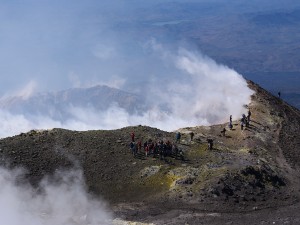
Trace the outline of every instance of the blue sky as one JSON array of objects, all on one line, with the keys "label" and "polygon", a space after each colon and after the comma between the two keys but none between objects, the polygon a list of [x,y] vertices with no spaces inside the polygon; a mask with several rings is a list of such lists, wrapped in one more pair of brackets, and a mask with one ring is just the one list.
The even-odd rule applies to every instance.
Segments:
[{"label": "blue sky", "polygon": [[[165,64],[160,64],[161,59],[148,48],[148,43],[155,39],[161,39],[168,43],[173,37],[164,37],[164,30],[155,34],[151,33],[151,29],[147,32],[139,33],[140,26],[139,21],[155,19],[155,15],[148,14],[152,10],[159,9],[161,3],[167,1],[143,1],[135,0],[101,1],[91,0],[87,1],[55,0],[47,0],[7,1],[1,0],[0,5],[0,94],[19,89],[31,82],[36,82],[36,90],[58,90],[75,86],[88,86],[98,83],[105,83],[110,84],[115,80],[117,86],[122,83],[126,86],[128,80],[136,82],[142,78],[167,76],[172,73],[176,73]],[[222,10],[235,10],[229,3],[233,4],[238,9],[244,9],[239,1],[188,1],[178,0],[174,2],[221,2]],[[282,1],[260,1],[261,9],[267,6],[282,7]],[[252,10],[255,3],[243,2],[249,5],[245,9]],[[289,0],[285,5],[297,2]]]}]

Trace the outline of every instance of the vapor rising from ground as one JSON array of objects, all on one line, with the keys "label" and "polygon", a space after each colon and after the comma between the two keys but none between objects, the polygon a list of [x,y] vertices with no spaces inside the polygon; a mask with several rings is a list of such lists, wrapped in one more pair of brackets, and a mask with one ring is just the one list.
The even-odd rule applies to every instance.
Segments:
[{"label": "vapor rising from ground", "polygon": [[47,225],[60,224],[71,225],[78,224],[82,225],[87,224],[95,225],[104,224],[110,224],[111,220],[111,216],[104,204],[97,200],[93,199],[86,191],[81,171],[58,172],[55,176],[50,179],[46,178],[41,182],[38,189],[33,187],[28,184],[21,184],[20,179],[23,175],[22,170],[14,170],[10,171],[0,167],[0,213],[2,224],[19,225]]},{"label": "vapor rising from ground", "polygon": [[[182,48],[176,51],[166,50],[163,46],[152,40],[144,47],[150,56],[145,57],[145,68],[147,58],[154,63],[153,66],[158,68],[150,73],[144,70],[143,80],[140,79],[138,83],[129,78],[125,82],[127,90],[140,96],[143,102],[138,103],[145,105],[145,111],[128,112],[125,108],[121,108],[118,104],[112,102],[101,110],[95,108],[92,101],[89,106],[81,106],[65,105],[63,109],[56,109],[56,111],[63,110],[69,115],[56,120],[55,115],[44,115],[40,113],[36,104],[31,106],[30,114],[24,109],[16,113],[11,112],[8,110],[1,110],[1,127],[3,128],[0,133],[2,137],[28,131],[32,129],[46,129],[58,127],[74,130],[107,129],[112,129],[141,124],[159,128],[163,130],[171,131],[182,127],[213,124],[226,122],[231,114],[235,120],[245,112],[243,105],[249,103],[252,92],[247,86],[246,82],[243,77],[231,69],[223,65],[220,65],[211,59],[199,53]],[[24,100],[29,99],[33,92],[33,87],[35,82],[32,82],[15,95]],[[143,68],[143,65],[139,65],[139,69]],[[164,77],[164,73],[169,74]],[[31,109],[36,107],[36,111]],[[58,106],[53,105],[54,108]]]}]

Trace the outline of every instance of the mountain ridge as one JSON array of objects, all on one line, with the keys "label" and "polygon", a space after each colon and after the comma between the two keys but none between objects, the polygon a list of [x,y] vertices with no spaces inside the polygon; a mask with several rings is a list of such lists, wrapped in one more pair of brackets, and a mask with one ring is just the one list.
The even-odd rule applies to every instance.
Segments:
[{"label": "mountain ridge", "polygon": [[140,111],[146,107],[143,104],[143,99],[138,95],[104,85],[98,85],[88,88],[72,88],[56,92],[45,92],[37,93],[25,98],[22,96],[17,96],[5,97],[0,100],[0,108],[15,113],[19,113],[27,115],[42,115],[49,116],[62,121],[71,116],[68,111],[68,107],[93,108],[96,110],[105,110],[115,104],[119,107],[124,109],[129,112],[142,112]]},{"label": "mountain ridge", "polygon": [[[184,153],[184,160],[174,156],[169,156],[160,161],[158,154],[154,157],[145,157],[143,150],[134,158],[129,149],[130,133],[134,131],[138,140],[144,141],[150,139],[154,140],[175,141],[175,133],[144,126],[125,127],[121,129],[104,131],[98,130],[81,132],[56,129],[45,131],[33,131],[0,140],[2,165],[9,163],[9,168],[24,167],[28,171],[22,179],[30,180],[32,186],[37,186],[44,176],[55,173],[57,168],[73,169],[78,164],[83,171],[88,191],[94,195],[103,197],[110,205],[116,215],[127,220],[154,222],[158,224],[176,224],[184,222],[195,224],[206,222],[205,224],[223,224],[230,221],[236,224],[263,224],[263,220],[281,222],[283,219],[291,224],[296,224],[300,219],[297,213],[300,206],[300,184],[299,179],[300,165],[299,146],[300,114],[299,110],[261,88],[253,82],[248,81],[248,87],[255,91],[251,98],[251,103],[244,109],[252,111],[250,126],[241,131],[240,124],[240,118],[233,118],[233,129],[229,130],[227,124],[220,124],[207,127],[202,126],[183,128],[179,129],[182,135],[181,142],[177,145]],[[207,138],[213,138],[214,146],[212,150],[207,150]],[[190,142],[190,131],[195,133],[194,139]],[[276,219],[272,215],[273,210],[279,213]],[[224,137],[221,132],[224,127],[227,131]],[[214,216],[208,215],[215,212]]]}]

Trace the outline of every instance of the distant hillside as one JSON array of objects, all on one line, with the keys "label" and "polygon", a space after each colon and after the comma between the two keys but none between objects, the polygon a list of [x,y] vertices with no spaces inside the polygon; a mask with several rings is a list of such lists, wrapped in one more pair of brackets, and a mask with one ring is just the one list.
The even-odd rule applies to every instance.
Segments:
[{"label": "distant hillside", "polygon": [[290,1],[285,4],[280,1],[218,1],[165,2],[143,10],[139,10],[129,18],[128,26],[133,22],[140,25],[137,37],[149,36],[149,32],[154,37],[164,40],[161,36],[172,37],[172,41],[187,41],[197,46],[200,51],[214,59],[218,62],[227,65],[240,73],[269,71],[270,72],[279,72],[284,71],[289,72],[300,71],[298,42],[300,19],[299,15],[300,9],[300,4],[296,1]]},{"label": "distant hillside", "polygon": [[96,86],[88,88],[76,88],[55,92],[38,93],[26,98],[15,96],[0,99],[0,109],[7,110],[13,113],[18,113],[26,115],[39,115],[48,116],[53,119],[62,121],[73,116],[69,112],[70,107],[86,109],[91,108],[99,111],[103,110],[104,111],[112,105],[116,105],[130,113],[135,112],[140,112],[144,109],[143,100],[140,96],[117,89],[106,86]]},{"label": "distant hillside", "polygon": [[278,12],[274,11],[276,12],[257,13],[257,14],[253,16],[251,20],[257,25],[260,26],[266,26],[264,27],[273,26],[281,27],[284,26],[292,26],[300,23],[300,10],[298,9],[296,10],[291,11],[285,12],[287,11]]}]

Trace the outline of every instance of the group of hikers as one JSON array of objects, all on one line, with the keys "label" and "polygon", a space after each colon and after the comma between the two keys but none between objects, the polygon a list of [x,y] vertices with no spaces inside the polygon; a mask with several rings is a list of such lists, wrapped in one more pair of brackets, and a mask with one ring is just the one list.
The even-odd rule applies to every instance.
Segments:
[{"label": "group of hikers", "polygon": [[[180,144],[181,138],[181,133],[177,131],[175,138],[175,143],[172,143],[168,140],[164,141],[162,140],[154,141],[151,139],[149,139],[143,143],[141,140],[135,140],[135,136],[134,132],[130,133],[131,138],[130,149],[135,158],[139,154],[143,154],[147,157],[151,155],[153,158],[158,157],[162,160],[168,156],[172,156],[176,158],[184,159],[182,150],[178,148],[177,144]],[[241,130],[244,130],[244,127],[250,127],[251,112],[249,109],[247,116],[243,113],[240,122]],[[208,147],[209,151],[213,149],[213,138],[207,138]],[[233,129],[232,116],[230,114],[228,127],[231,131]],[[191,143],[194,137],[194,132],[189,132]],[[222,135],[225,136],[226,128],[224,128],[221,132]]]},{"label": "group of hikers", "polygon": [[[250,126],[251,116],[251,112],[249,109],[248,112],[247,116],[244,114],[242,114],[242,117],[240,121],[241,129],[242,130],[244,130],[245,127],[249,127]],[[213,139],[209,138],[207,140],[208,145],[208,149],[212,149],[213,147]],[[228,126],[231,131],[233,129],[232,116],[231,114],[229,118],[229,122]],[[226,136],[226,131],[227,131],[225,127],[221,130],[221,135],[224,136]]]},{"label": "group of hikers", "polygon": [[[251,112],[249,109],[248,112],[247,116],[244,114],[242,114],[242,117],[240,121],[241,129],[242,130],[244,130],[244,127],[249,127],[250,125],[251,116]],[[229,118],[229,122],[228,126],[231,131],[233,128],[232,120],[232,116],[231,114]],[[223,130],[220,132],[224,135],[222,136],[225,136],[226,129],[224,127]]]},{"label": "group of hikers", "polygon": [[241,123],[241,130],[245,129],[243,128],[245,127],[249,127],[250,124],[251,112],[249,109],[247,117],[245,114],[242,114]]},{"label": "group of hikers", "polygon": [[[182,133],[178,132],[176,134],[176,143],[180,143],[181,138],[181,134]],[[190,141],[193,141],[194,133],[192,131],[189,133],[190,137]]]},{"label": "group of hikers", "polygon": [[149,139],[143,143],[139,140],[135,141],[135,135],[133,131],[131,134],[131,139],[130,148],[133,155],[135,157],[139,154],[144,154],[148,158],[151,154],[153,158],[159,157],[162,160],[166,158],[168,156],[172,156],[178,159],[184,160],[183,154],[182,150],[178,148],[179,147],[175,144],[180,142],[181,135],[180,132],[176,133],[176,143],[171,143],[169,140],[164,141],[162,140],[154,141],[151,139]]}]

